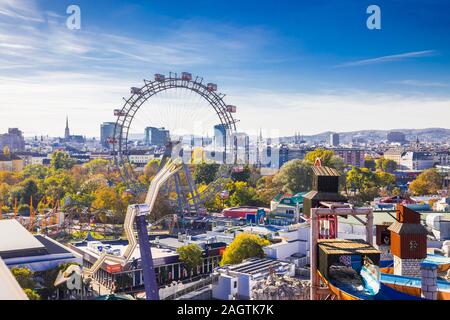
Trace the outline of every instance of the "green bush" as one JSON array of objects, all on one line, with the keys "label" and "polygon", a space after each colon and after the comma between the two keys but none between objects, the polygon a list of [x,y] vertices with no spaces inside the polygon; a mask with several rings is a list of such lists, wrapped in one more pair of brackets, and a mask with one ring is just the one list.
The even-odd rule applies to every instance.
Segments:
[{"label": "green bush", "polygon": [[24,291],[27,296],[30,300],[41,300],[41,299],[40,295],[35,292],[34,290],[27,288],[28,289],[24,289]]}]

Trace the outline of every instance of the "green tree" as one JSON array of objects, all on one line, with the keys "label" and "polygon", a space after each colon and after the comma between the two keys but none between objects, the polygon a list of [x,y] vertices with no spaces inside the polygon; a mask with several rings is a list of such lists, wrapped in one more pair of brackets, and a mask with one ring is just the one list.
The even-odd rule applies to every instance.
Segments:
[{"label": "green tree", "polygon": [[223,254],[222,259],[220,263],[221,266],[229,264],[237,264],[241,262],[246,259],[253,257],[257,257],[261,258],[265,256],[264,255],[263,247],[268,245],[271,243],[267,240],[262,238],[257,235],[248,233],[239,233],[235,238],[225,250]]},{"label": "green tree", "polygon": [[[24,191],[24,187],[21,185],[14,185],[9,188],[9,198],[8,202],[11,204],[14,204],[15,200],[16,198],[18,202],[22,202],[22,199]],[[29,199],[28,200],[29,202]],[[26,200],[25,201],[26,203]]]},{"label": "green tree", "polygon": [[22,172],[24,177],[27,178],[33,178],[38,180],[42,180],[46,178],[48,176],[49,172],[49,168],[43,165],[37,164],[33,165],[29,165],[24,168]]},{"label": "green tree", "polygon": [[97,209],[100,210],[112,210],[114,207],[117,201],[117,194],[114,188],[108,187],[104,187],[97,190],[96,191],[94,195],[95,197],[94,201],[92,202],[92,206]]},{"label": "green tree", "polygon": [[332,163],[332,159],[335,153],[331,150],[329,150],[321,148],[318,148],[313,151],[307,153],[305,157],[305,160],[311,163],[315,162],[317,158],[320,158],[322,165],[330,167]]},{"label": "green tree", "polygon": [[347,188],[354,191],[362,191],[369,188],[376,186],[376,181],[375,174],[367,168],[361,168],[353,166],[351,170],[347,172],[346,180],[347,184]]},{"label": "green tree", "polygon": [[216,175],[220,166],[219,164],[213,163],[202,163],[195,166],[194,177],[195,183],[201,184],[199,183],[209,184],[215,180],[216,179]]},{"label": "green tree", "polygon": [[397,170],[397,164],[395,161],[388,159],[382,159],[381,165],[381,169],[386,172],[390,172],[391,173]]},{"label": "green tree", "polygon": [[18,183],[21,181],[21,178],[19,173],[6,171],[0,171],[0,183],[6,183],[10,185],[14,185]]},{"label": "green tree", "polygon": [[0,183],[0,203],[4,204],[9,202],[9,198],[11,187],[9,184],[5,183]]},{"label": "green tree", "polygon": [[39,294],[35,291],[29,288],[25,288],[27,289],[24,289],[24,291],[27,296],[29,300],[41,300],[41,298]]},{"label": "green tree", "polygon": [[246,165],[242,168],[244,169],[241,171],[232,172],[231,177],[233,181],[249,182],[249,181],[251,174],[250,166]]},{"label": "green tree", "polygon": [[43,183],[46,195],[50,196],[54,199],[64,199],[65,195],[73,193],[75,189],[74,180],[72,176],[68,172],[64,171],[59,171],[46,178]]},{"label": "green tree", "polygon": [[28,289],[32,290],[36,287],[36,283],[33,278],[33,274],[30,269],[26,268],[23,268],[15,267],[11,269],[11,273],[13,274],[20,286],[24,289]]},{"label": "green tree", "polygon": [[75,160],[71,158],[70,157],[68,153],[61,151],[57,151],[53,153],[51,161],[51,168],[54,170],[61,170],[61,169],[65,170],[69,170],[74,166],[75,162]]},{"label": "green tree", "polygon": [[254,206],[259,204],[257,197],[256,191],[253,187],[249,187],[247,183],[240,181],[236,181],[238,182],[234,182],[234,188],[233,192],[230,197],[230,204],[233,206],[238,206],[247,205]]},{"label": "green tree", "polygon": [[18,205],[18,212],[21,214],[28,214],[30,212],[30,208],[29,204],[25,204],[23,203]]},{"label": "green tree", "polygon": [[21,185],[23,188],[22,195],[21,193],[23,203],[29,203],[31,198],[33,198],[33,206],[37,205],[38,201],[39,201],[38,197],[39,191],[37,182],[32,178],[28,178],[22,182]]},{"label": "green tree", "polygon": [[334,154],[334,151],[321,148],[318,148],[313,151],[307,153],[305,157],[305,160],[311,164],[311,165],[314,164],[317,158],[320,158],[322,166],[325,166],[337,169],[339,171],[343,171],[343,170],[345,166],[342,158]]},{"label": "green tree", "polygon": [[198,245],[194,244],[190,244],[177,248],[177,252],[179,255],[179,259],[184,265],[188,271],[188,274],[192,274],[192,271],[195,271],[202,263],[203,258],[202,257],[202,251]]},{"label": "green tree", "polygon": [[443,183],[442,177],[435,168],[431,168],[433,169],[428,169],[422,172],[415,180],[410,183],[409,190],[413,195],[427,195],[436,194],[442,187],[442,181]]},{"label": "green tree", "polygon": [[363,190],[362,190],[357,194],[352,197],[351,197],[350,201],[358,206],[366,205],[367,204],[374,200],[375,197],[379,196],[380,192],[380,189],[376,187],[370,187]]},{"label": "green tree", "polygon": [[347,189],[353,192],[351,201],[359,205],[373,200],[377,196],[381,194],[379,192],[393,189],[396,180],[395,175],[382,171],[373,172],[367,168],[352,167],[351,171],[348,171],[346,177]]},{"label": "green tree", "polygon": [[144,168],[143,173],[140,177],[139,175],[139,181],[145,185],[149,185],[154,176],[157,174],[160,165],[161,159],[152,159],[146,164]]},{"label": "green tree", "polygon": [[265,176],[261,178],[257,181],[256,187],[256,191],[258,199],[261,204],[265,206],[269,206],[272,199],[280,192],[281,188],[282,187],[278,184],[274,183],[274,176]]},{"label": "green tree", "polygon": [[376,182],[379,187],[386,188],[389,190],[393,188],[395,186],[396,180],[396,176],[393,174],[387,172],[381,171],[379,171],[375,173],[376,178]]},{"label": "green tree", "polygon": [[400,196],[402,193],[400,188],[396,187],[394,189],[393,187],[392,194],[394,196]]},{"label": "green tree", "polygon": [[229,206],[229,201],[221,198],[220,194],[218,192],[217,194],[205,203],[205,208],[210,212],[219,212],[225,208],[227,206]]},{"label": "green tree", "polygon": [[376,168],[383,171],[392,173],[392,172],[396,171],[398,166],[396,162],[392,160],[383,158],[381,158],[376,161]]},{"label": "green tree", "polygon": [[95,159],[83,165],[84,169],[86,169],[90,176],[91,175],[105,174],[108,172],[110,163],[108,160],[102,159],[98,158],[100,159]]},{"label": "green tree", "polygon": [[305,191],[309,191],[311,187],[312,181],[311,163],[309,162],[297,159],[289,161],[283,165],[278,173],[274,176],[273,182],[277,185],[281,186],[282,192],[288,192],[294,194]]},{"label": "green tree", "polygon": [[102,222],[106,222],[105,220],[106,216],[106,212],[114,209],[116,204],[117,204],[118,196],[113,188],[108,187],[104,187],[97,190],[94,194],[95,198],[92,203],[92,207],[96,210],[100,211],[101,217],[100,215],[100,219]]},{"label": "green tree", "polygon": [[158,171],[161,161],[161,159],[151,159],[146,165],[144,169],[144,173],[148,176],[155,176]]},{"label": "green tree", "polygon": [[374,159],[370,157],[366,156],[364,162],[364,167],[365,167],[371,170],[371,171],[375,171],[376,169],[376,163]]},{"label": "green tree", "polygon": [[84,194],[93,194],[97,190],[104,187],[108,187],[108,182],[106,178],[101,174],[97,174],[97,175],[92,176],[88,179],[84,181],[81,185],[79,189],[80,192]]}]

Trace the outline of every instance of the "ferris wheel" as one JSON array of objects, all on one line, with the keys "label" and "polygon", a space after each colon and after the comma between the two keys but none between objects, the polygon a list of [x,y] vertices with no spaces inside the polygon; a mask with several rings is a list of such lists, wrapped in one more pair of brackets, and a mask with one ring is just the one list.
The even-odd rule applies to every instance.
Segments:
[{"label": "ferris wheel", "polygon": [[[218,93],[216,83],[204,83],[203,78],[196,76],[195,80],[189,72],[182,72],[181,74],[171,73],[167,76],[155,73],[153,81],[145,80],[143,85],[131,88],[129,97],[124,99],[124,105],[120,108],[114,110],[116,121],[114,132],[114,136],[109,139],[115,158],[115,162],[120,171],[122,178],[132,192],[137,193],[146,191],[146,187],[138,178],[142,165],[147,163],[150,157],[159,157],[161,161],[160,169],[167,158],[182,157],[184,177],[179,174],[175,175],[171,184],[166,187],[166,192],[170,192],[170,186],[173,185],[177,196],[176,200],[179,211],[188,212],[199,211],[202,205],[223,189],[226,180],[236,168],[236,142],[235,138],[237,121],[233,115],[237,112],[235,106],[226,104],[224,100],[225,94]],[[214,157],[218,154],[223,155],[215,180],[208,185],[202,192],[198,192],[188,166],[194,162],[193,155],[199,149],[202,162],[204,156],[209,154]],[[216,139],[217,131],[223,135],[220,139]]]}]

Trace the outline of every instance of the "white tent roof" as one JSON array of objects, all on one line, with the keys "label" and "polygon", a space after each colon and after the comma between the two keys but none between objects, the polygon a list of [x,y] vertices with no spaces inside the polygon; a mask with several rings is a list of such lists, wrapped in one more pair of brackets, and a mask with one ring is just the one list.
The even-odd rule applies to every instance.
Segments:
[{"label": "white tent roof", "polygon": [[45,246],[39,241],[15,219],[11,219],[9,220],[0,220],[0,257],[2,252],[6,252],[18,250],[35,249],[45,249]]}]

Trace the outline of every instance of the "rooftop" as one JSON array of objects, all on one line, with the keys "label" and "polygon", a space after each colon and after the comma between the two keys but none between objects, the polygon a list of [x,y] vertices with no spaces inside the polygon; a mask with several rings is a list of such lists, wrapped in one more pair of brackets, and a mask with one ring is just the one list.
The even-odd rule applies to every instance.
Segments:
[{"label": "rooftop", "polygon": [[322,166],[313,166],[311,167],[315,176],[336,176],[338,177],[342,175],[336,170],[336,169],[328,167]]},{"label": "rooftop", "polygon": [[[178,254],[174,250],[151,247],[152,258],[155,260],[158,259],[162,259],[170,257],[178,257]],[[116,250],[116,249],[120,250],[120,257],[124,254],[129,242],[120,240],[118,241],[106,241],[102,242],[102,243],[111,245],[111,249]],[[74,247],[83,253],[85,253],[96,259],[98,259],[100,255],[92,250],[88,249],[87,242],[75,243]],[[139,244],[135,249],[131,255],[130,260],[135,259],[141,259]],[[116,264],[116,262],[112,262],[107,260],[104,262],[107,264]]]},{"label": "rooftop", "polygon": [[378,254],[381,252],[363,240],[359,239],[350,240],[342,239],[323,239],[318,241],[318,246],[324,253],[332,255],[341,255],[364,254]]},{"label": "rooftop", "polygon": [[0,220],[0,257],[5,258],[9,258],[21,254],[33,255],[46,254],[47,252],[44,244],[42,243],[20,224],[17,220],[12,219],[10,220]]},{"label": "rooftop", "polygon": [[420,224],[400,223],[396,221],[392,224],[391,224],[388,230],[394,232],[398,234],[412,234],[423,235],[427,235],[427,231],[425,227]]},{"label": "rooftop", "polygon": [[276,260],[266,259],[252,258],[246,260],[239,264],[227,267],[225,268],[228,270],[234,272],[246,274],[253,275],[261,273],[267,273],[272,270],[276,271],[277,268],[282,267],[289,265],[289,263],[283,262]]}]

